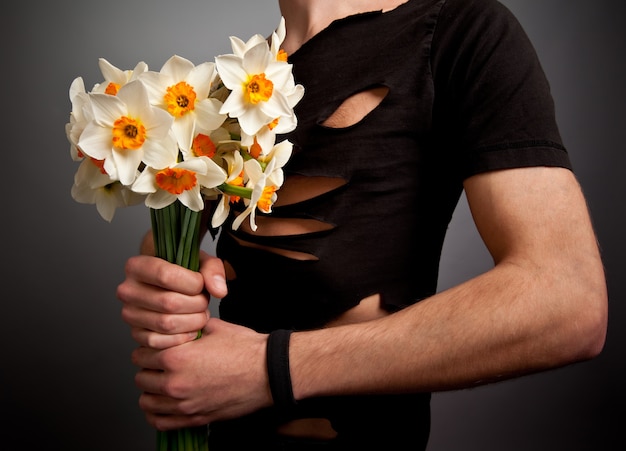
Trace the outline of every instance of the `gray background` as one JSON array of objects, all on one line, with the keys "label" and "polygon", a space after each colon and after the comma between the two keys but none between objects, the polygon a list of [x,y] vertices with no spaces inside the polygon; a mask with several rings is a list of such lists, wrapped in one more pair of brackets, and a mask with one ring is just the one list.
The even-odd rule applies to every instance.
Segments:
[{"label": "gray background", "polygon": [[[70,159],[64,128],[70,108],[67,90],[74,76],[83,75],[88,88],[101,79],[96,59],[103,56],[120,68],[131,68],[141,59],[157,70],[173,53],[183,55],[197,64],[229,50],[227,36],[233,34],[245,38],[256,32],[267,34],[279,21],[275,1],[228,0],[217,4],[196,0],[111,0],[107,2],[24,0],[2,10],[0,31],[2,108],[2,241],[2,286],[0,382],[0,446],[1,450],[132,451],[153,450],[154,434],[139,411],[129,355],[134,346],[121,319],[114,288],[122,280],[124,260],[135,253],[140,237],[149,225],[147,209],[141,206],[118,211],[111,225],[99,218],[94,207],[75,203],[68,194],[76,166]],[[625,333],[624,220],[626,100],[626,41],[622,27],[626,9],[622,0],[506,0],[533,40],[553,88],[562,133],[589,203],[605,258],[610,292],[610,328],[605,352],[596,360],[545,373],[476,389],[435,395],[433,402],[433,431],[429,451],[464,450],[625,450]],[[441,289],[489,268],[490,261],[479,240],[462,199],[451,226],[442,262]]]}]

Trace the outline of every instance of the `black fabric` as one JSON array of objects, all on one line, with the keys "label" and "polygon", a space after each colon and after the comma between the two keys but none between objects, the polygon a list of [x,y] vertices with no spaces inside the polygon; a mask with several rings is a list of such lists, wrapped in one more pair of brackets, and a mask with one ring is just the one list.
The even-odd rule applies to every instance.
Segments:
[{"label": "black fabric", "polygon": [[[221,318],[266,332],[278,329],[300,330],[320,327],[372,294],[378,294],[389,311],[400,309],[435,294],[443,239],[467,177],[486,171],[531,166],[571,166],[560,137],[549,87],[531,43],[512,14],[496,0],[411,0],[391,11],[360,14],[335,21],[290,56],[296,81],[305,87],[305,96],[295,109],[300,124],[288,137],[294,144],[294,154],[285,168],[287,175],[339,177],[347,184],[329,193],[303,202],[274,208],[273,218],[311,218],[333,226],[329,230],[303,235],[260,237],[223,228],[217,253],[234,268],[236,279],[229,282],[229,295],[220,302]],[[357,406],[369,404],[373,397],[356,398],[344,405],[345,399],[304,400],[297,415],[319,414],[331,419],[341,436],[383,434],[400,436],[419,444],[428,436],[428,395],[417,395],[413,398],[377,398],[381,408],[360,412]],[[375,87],[389,88],[381,104],[358,123],[344,128],[330,128],[322,124],[351,95]],[[239,245],[234,236],[246,241],[315,255],[316,260],[302,261]],[[399,405],[407,399],[406,412],[396,416]],[[271,417],[271,412],[264,411],[257,419]]]},{"label": "black fabric", "polygon": [[299,446],[322,447],[326,442],[329,450],[345,450],[350,451],[358,449],[395,450],[421,450],[426,449],[430,428],[429,394],[413,394],[411,395],[390,395],[352,396],[309,399],[298,402],[298,409],[294,410],[292,418],[327,418],[338,433],[337,438],[326,441],[319,439],[298,439],[282,436],[276,433],[277,427],[285,421],[282,413],[272,408],[262,410],[238,419],[216,422],[209,425],[209,449],[213,451],[253,449],[266,450],[295,449]]},{"label": "black fabric", "polygon": [[[273,217],[312,218],[331,225],[331,230],[303,235],[262,237],[236,232],[242,240],[312,254],[318,261],[300,261],[239,247],[226,226],[218,250],[234,268],[238,279],[231,283],[231,294],[223,301],[222,312],[225,317],[267,332],[276,328],[299,329],[319,327],[368,296],[379,293],[389,310],[399,309],[432,295],[436,289],[439,258],[447,226],[458,201],[465,178],[483,171],[537,165],[570,167],[557,127],[549,86],[532,47],[517,21],[504,6],[492,0],[411,0],[389,12],[361,14],[337,21],[305,43],[290,59],[297,82],[305,86],[305,96],[296,107],[299,125],[289,137],[296,149],[286,168],[287,174],[333,176],[346,180],[348,184],[326,195],[297,204],[274,208]],[[358,124],[336,130],[320,124],[354,93],[374,86],[386,86],[390,90],[380,105]],[[270,277],[250,262],[260,262],[276,276]]]}]

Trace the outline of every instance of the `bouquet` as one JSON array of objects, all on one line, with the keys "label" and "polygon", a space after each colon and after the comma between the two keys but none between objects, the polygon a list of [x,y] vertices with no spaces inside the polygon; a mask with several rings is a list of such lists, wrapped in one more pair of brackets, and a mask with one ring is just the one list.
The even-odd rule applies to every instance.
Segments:
[{"label": "bouquet", "polygon": [[[69,92],[72,108],[66,130],[72,159],[79,163],[71,191],[72,198],[81,203],[95,204],[98,212],[107,221],[112,221],[117,208],[143,203],[149,208],[156,255],[192,270],[199,269],[200,229],[202,213],[208,203],[214,204],[210,225],[216,229],[226,222],[233,205],[238,206],[231,228],[236,229],[248,218],[251,230],[256,230],[255,212],[270,213],[284,179],[282,168],[291,156],[292,145],[287,139],[277,143],[276,136],[293,130],[298,123],[293,109],[305,93],[302,86],[295,83],[286,55],[280,48],[285,36],[284,18],[269,40],[260,35],[254,35],[246,42],[236,37],[230,38],[233,53],[215,57],[215,61],[197,65],[178,55],[171,56],[158,72],[150,71],[144,62],[140,62],[131,70],[120,70],[101,57],[99,64],[104,80],[87,92],[81,76],[72,81]],[[207,428],[190,428],[157,434],[157,450],[207,450]]]}]

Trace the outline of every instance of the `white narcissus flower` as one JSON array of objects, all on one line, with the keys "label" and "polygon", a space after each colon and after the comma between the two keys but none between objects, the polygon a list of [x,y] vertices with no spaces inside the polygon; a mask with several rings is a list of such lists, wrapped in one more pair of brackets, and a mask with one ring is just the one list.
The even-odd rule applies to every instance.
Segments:
[{"label": "white narcissus flower", "polygon": [[137,204],[143,200],[143,196],[133,193],[116,180],[111,178],[103,169],[101,162],[86,157],[81,163],[74,177],[74,183],[71,189],[71,195],[73,199],[80,203],[91,204],[95,204],[98,212],[106,221],[111,222],[117,208]]},{"label": "white narcissus flower", "polygon": [[248,151],[253,158],[258,158],[259,156],[267,154],[273,147],[275,145],[276,135],[269,127],[263,127],[253,136],[248,135],[244,132],[242,132],[241,139],[241,145],[246,148],[248,148]]},{"label": "white narcissus flower", "polygon": [[[229,152],[223,155],[223,159],[226,163],[227,167],[227,177],[225,181],[226,184],[238,187],[243,187],[245,183],[244,178],[244,163],[243,158],[239,152]],[[222,225],[229,215],[230,209],[230,204],[233,202],[237,202],[240,198],[236,196],[228,195],[222,192],[220,200],[217,204],[211,222],[212,227],[216,228]]]},{"label": "white narcissus flower", "polygon": [[200,190],[204,188],[213,188],[224,182],[226,178],[226,174],[223,169],[207,157],[199,157],[171,165],[163,169],[157,169],[150,167],[146,167],[132,186],[132,190],[139,193],[148,194],[145,203],[149,208],[158,209],[166,207],[178,199],[183,204],[193,211],[201,211],[204,207],[204,200]]},{"label": "white narcissus flower", "polygon": [[85,157],[78,147],[78,141],[85,127],[93,118],[93,112],[89,96],[85,90],[82,77],[78,77],[70,84],[69,95],[72,106],[69,121],[66,125],[65,128],[67,138],[70,143],[70,152],[71,156],[74,161],[80,161]]},{"label": "white narcissus flower", "polygon": [[254,135],[263,127],[268,125],[277,118],[293,116],[293,112],[288,97],[292,92],[294,84],[290,65],[284,62],[277,61],[271,53],[268,42],[264,41],[250,48],[241,56],[235,54],[216,56],[217,70],[224,84],[231,92],[223,105],[221,112],[238,119],[242,130],[249,135]]},{"label": "white narcissus flower", "polygon": [[273,205],[277,199],[276,191],[281,187],[284,180],[284,176],[282,166],[286,161],[283,157],[287,156],[287,148],[291,152],[290,148],[291,144],[287,141],[282,143],[281,149],[277,154],[278,158],[271,158],[264,170],[260,162],[254,159],[249,160],[244,163],[245,172],[249,179],[246,187],[253,189],[252,194],[250,199],[243,199],[247,207],[233,222],[232,229],[237,230],[243,222],[245,218],[249,216],[250,226],[253,231],[257,230],[255,219],[255,212],[257,208],[264,213],[271,213]]},{"label": "white narcissus flower", "polygon": [[259,44],[266,42],[266,40],[263,36],[259,34],[254,34],[249,40],[245,42],[241,39],[235,36],[230,36],[230,41],[231,45],[234,55],[242,58],[247,51],[252,48]]},{"label": "white narcissus flower", "polygon": [[277,28],[272,34],[271,38],[270,51],[274,56],[276,60],[281,61],[287,61],[287,54],[281,47],[286,35],[285,20],[282,16]]},{"label": "white narcissus flower", "polygon": [[[266,153],[259,156],[258,160],[262,163],[269,164],[270,161],[274,161],[274,166],[275,170],[281,169],[287,163],[291,156],[293,149],[293,145],[289,140],[284,140],[279,143],[273,146],[270,151]],[[282,186],[282,180],[280,184]]]},{"label": "white narcissus flower", "polygon": [[215,130],[207,130],[197,129],[191,147],[187,152],[183,151],[182,153],[185,160],[196,157],[205,156],[212,159],[216,156],[218,146],[223,142],[232,140],[230,134],[224,127],[220,127]]},{"label": "white narcissus flower", "polygon": [[215,130],[223,123],[227,116],[219,111],[222,105],[219,100],[209,97],[212,84],[216,79],[215,64],[211,62],[206,62],[196,66],[190,61],[175,54],[166,62],[158,73],[150,71],[143,73],[139,78],[147,85],[152,104],[169,112],[174,119],[172,128],[180,149],[184,152],[188,152],[191,146],[196,127],[205,130]]},{"label": "white narcissus flower", "polygon": [[137,79],[140,75],[148,70],[148,65],[144,62],[139,62],[133,70],[122,70],[116,67],[103,58],[99,58],[99,66],[105,81],[95,85],[91,92],[98,93],[104,93],[112,95],[116,95],[120,88],[131,81]]},{"label": "white narcissus flower", "polygon": [[116,173],[121,183],[127,186],[133,183],[142,162],[153,167],[165,167],[178,155],[178,148],[170,132],[173,119],[168,113],[150,104],[145,86],[140,81],[133,81],[122,87],[116,96],[95,93],[90,95],[93,108],[94,118],[85,128],[80,137],[78,145],[82,152],[98,160],[104,160],[104,168],[109,175]]},{"label": "white narcissus flower", "polygon": [[[285,21],[283,16],[282,17],[277,28],[272,34],[271,38],[270,51],[276,60],[281,61],[286,61],[286,53],[280,49],[286,35]],[[241,57],[246,53],[246,51],[259,44],[266,42],[266,38],[259,34],[254,34],[249,40],[245,42],[241,39],[235,36],[230,36],[230,41],[233,52],[236,56]]]},{"label": "white narcissus flower", "polygon": [[[287,61],[287,54],[280,48],[286,36],[285,22],[284,17],[282,17],[276,30],[272,33],[270,41],[270,51],[276,61]],[[234,36],[229,37],[234,55],[242,58],[246,51],[261,43],[266,42],[266,38],[259,34],[255,34],[246,42],[239,38]]]}]

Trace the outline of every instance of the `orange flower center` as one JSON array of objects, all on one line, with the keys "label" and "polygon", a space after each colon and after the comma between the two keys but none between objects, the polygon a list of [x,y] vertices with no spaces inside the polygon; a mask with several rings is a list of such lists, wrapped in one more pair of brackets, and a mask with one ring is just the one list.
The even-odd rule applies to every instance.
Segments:
[{"label": "orange flower center", "polygon": [[167,168],[156,173],[156,183],[160,188],[173,194],[178,195],[185,191],[192,189],[197,184],[197,180],[195,172],[179,168]]},{"label": "orange flower center", "polygon": [[116,83],[112,82],[110,82],[107,86],[105,90],[105,93],[111,95],[116,95],[120,88],[120,85]]},{"label": "orange flower center", "polygon": [[[228,182],[228,184],[234,186],[243,187],[244,185],[244,171],[241,171],[239,175]],[[240,196],[233,195],[229,195],[229,202],[234,204],[238,202],[241,198]]]},{"label": "orange flower center", "polygon": [[268,124],[268,126],[269,130],[273,130],[274,128],[278,126],[280,118],[277,118]]},{"label": "orange flower center", "polygon": [[262,101],[267,101],[271,98],[273,91],[273,84],[271,80],[267,80],[264,73],[251,76],[247,84],[245,84],[245,96],[247,101],[255,105]]},{"label": "orange flower center", "polygon": [[198,134],[194,139],[192,143],[192,151],[194,155],[198,157],[205,156],[211,158],[215,155],[216,151],[216,147],[210,137],[204,134]]},{"label": "orange flower center", "polygon": [[181,81],[175,85],[168,87],[164,99],[169,113],[175,117],[182,117],[182,116],[195,108],[196,94],[192,86],[183,81]]},{"label": "orange flower center", "polygon": [[252,145],[249,150],[250,155],[254,158],[258,159],[262,152],[262,148],[261,147],[258,143],[256,136],[255,135],[254,140],[254,141]]},{"label": "orange flower center", "polygon": [[260,210],[265,212],[269,212],[273,203],[272,198],[277,188],[276,186],[266,186],[263,190],[257,205]]},{"label": "orange flower center", "polygon": [[112,131],[113,137],[113,145],[118,149],[131,149],[136,150],[142,146],[146,139],[146,128],[139,119],[136,119],[124,116],[116,120],[114,123]]},{"label": "orange flower center", "polygon": [[278,52],[277,57],[277,61],[286,62],[287,62],[288,58],[288,56],[287,52],[282,49],[281,48]]},{"label": "orange flower center", "polygon": [[105,171],[104,166],[105,160],[98,160],[92,157],[90,157],[90,161],[97,167],[98,167],[101,173],[103,174],[107,174],[106,169]]}]

